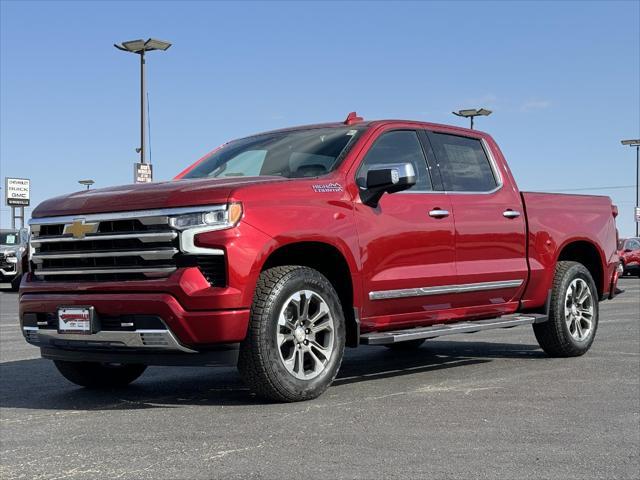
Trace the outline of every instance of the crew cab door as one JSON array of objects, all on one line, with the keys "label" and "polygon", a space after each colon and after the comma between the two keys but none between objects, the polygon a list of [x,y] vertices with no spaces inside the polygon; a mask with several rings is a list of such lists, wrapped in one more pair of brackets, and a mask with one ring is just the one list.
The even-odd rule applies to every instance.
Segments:
[{"label": "crew cab door", "polygon": [[488,144],[481,136],[475,137],[442,132],[427,132],[437,162],[438,170],[444,188],[448,195],[455,220],[455,256],[459,290],[454,302],[455,307],[473,307],[468,311],[468,315],[497,314],[514,311],[528,276],[528,267],[526,259],[526,232],[525,217],[521,197],[502,158],[494,158]]},{"label": "crew cab door", "polygon": [[430,155],[424,134],[412,129],[395,129],[383,131],[365,146],[366,153],[355,174],[356,184],[363,186],[369,168],[375,165],[406,162],[412,163],[417,174],[417,184],[409,190],[390,194],[384,194],[375,208],[362,203],[359,197],[354,201],[355,217],[361,253],[364,294],[362,317],[362,326],[380,328],[392,324],[397,326],[423,322],[438,310],[450,308],[452,300],[450,293],[442,292],[438,288],[452,286],[456,281],[454,254],[454,228],[448,196],[443,192],[435,192],[425,155]]}]

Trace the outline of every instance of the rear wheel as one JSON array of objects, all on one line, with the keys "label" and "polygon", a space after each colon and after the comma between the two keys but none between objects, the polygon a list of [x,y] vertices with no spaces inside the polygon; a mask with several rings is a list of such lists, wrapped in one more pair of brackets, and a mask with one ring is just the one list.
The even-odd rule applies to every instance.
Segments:
[{"label": "rear wheel", "polygon": [[580,263],[568,261],[562,261],[557,264],[553,285],[548,322],[532,325],[539,344],[546,353],[555,357],[563,357],[580,356],[588,351],[594,340],[598,324],[599,309],[597,289],[589,271]]},{"label": "rear wheel", "polygon": [[406,351],[415,350],[421,347],[425,340],[426,339],[418,339],[414,340],[405,341],[391,344],[384,345],[391,350],[398,351]]},{"label": "rear wheel", "polygon": [[321,274],[315,270],[300,266],[282,266],[269,269],[262,273],[258,282],[251,311],[250,327],[245,340],[241,345],[238,367],[243,378],[253,392],[268,399],[288,402],[312,399],[324,392],[335,378],[341,363],[345,345],[345,323],[339,299],[331,283]]},{"label": "rear wheel", "polygon": [[107,364],[91,362],[75,362],[56,360],[54,363],[59,372],[68,380],[78,385],[89,388],[110,388],[126,386],[141,376],[146,369],[146,365],[130,364]]}]

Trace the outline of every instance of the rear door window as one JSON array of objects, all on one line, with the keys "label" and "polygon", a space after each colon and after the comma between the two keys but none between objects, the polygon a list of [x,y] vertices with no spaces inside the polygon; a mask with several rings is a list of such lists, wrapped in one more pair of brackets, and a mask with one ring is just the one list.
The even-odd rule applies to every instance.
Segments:
[{"label": "rear door window", "polygon": [[485,151],[480,140],[472,138],[440,133],[429,132],[428,136],[435,154],[438,166],[442,179],[444,190],[452,192],[490,192],[498,186],[498,182]]}]

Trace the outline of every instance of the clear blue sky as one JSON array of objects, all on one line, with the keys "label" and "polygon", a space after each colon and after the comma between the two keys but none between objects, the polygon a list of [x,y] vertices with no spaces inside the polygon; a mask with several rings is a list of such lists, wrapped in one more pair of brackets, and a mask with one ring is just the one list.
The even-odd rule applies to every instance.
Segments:
[{"label": "clear blue sky", "polygon": [[[619,143],[622,138],[640,138],[640,2],[392,2],[256,3],[172,2],[55,2],[1,1],[0,90],[1,175],[32,178],[33,202],[78,189],[77,179],[94,178],[98,187],[130,182],[139,139],[138,58],[116,50],[113,42],[151,36],[175,43],[167,53],[154,52],[148,56],[152,149],[156,180],[167,179],[221,142],[251,133],[295,124],[340,120],[352,109],[367,118],[404,118],[467,125],[449,112],[462,107],[487,107],[496,111],[491,117],[478,119],[478,127],[493,134],[505,153],[522,189],[559,191],[592,187],[625,187],[590,191],[611,196],[620,207],[619,227],[624,236],[633,232],[635,152]],[[2,225],[9,224],[9,210],[2,205]]]}]

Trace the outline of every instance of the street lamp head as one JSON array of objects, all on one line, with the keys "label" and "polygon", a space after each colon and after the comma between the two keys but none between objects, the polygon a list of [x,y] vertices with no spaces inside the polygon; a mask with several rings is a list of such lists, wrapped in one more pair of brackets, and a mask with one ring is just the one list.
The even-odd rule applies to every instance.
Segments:
[{"label": "street lamp head", "polygon": [[90,179],[82,179],[84,180],[79,180],[78,183],[87,187],[87,190],[95,183],[94,180]]},{"label": "street lamp head", "polygon": [[147,51],[156,50],[160,50],[165,51],[172,46],[172,44],[168,42],[156,39],[148,39],[145,43],[145,50]]},{"label": "street lamp head", "polygon": [[478,109],[463,109],[456,112],[452,112],[454,115],[467,118],[471,117],[480,116],[486,116],[490,115],[493,111],[483,108]]},{"label": "street lamp head", "polygon": [[119,45],[115,44],[116,48],[126,51],[134,53],[138,53],[143,50],[145,45],[145,41],[141,39],[135,40],[123,42]]},{"label": "street lamp head", "polygon": [[622,140],[621,143],[622,145],[633,146],[631,147],[636,147],[640,146],[640,139],[630,139],[628,140]]},{"label": "street lamp head", "polygon": [[123,42],[120,44],[114,44],[114,46],[120,50],[138,54],[141,54],[149,51],[158,50],[166,51],[173,44],[161,40],[149,38],[146,41],[141,39]]}]

